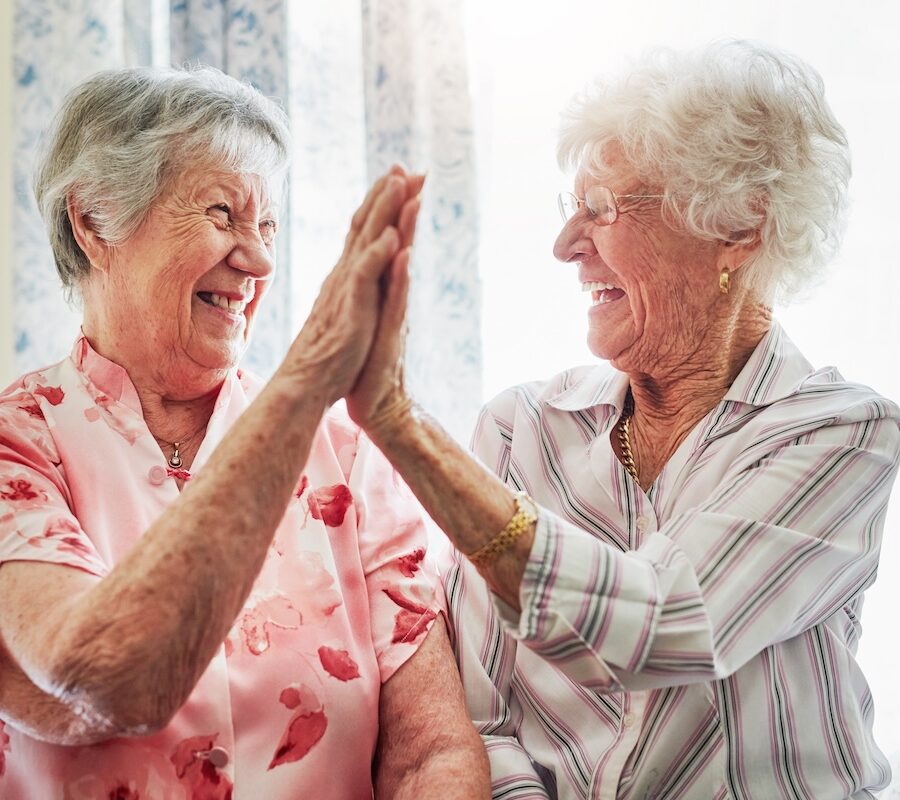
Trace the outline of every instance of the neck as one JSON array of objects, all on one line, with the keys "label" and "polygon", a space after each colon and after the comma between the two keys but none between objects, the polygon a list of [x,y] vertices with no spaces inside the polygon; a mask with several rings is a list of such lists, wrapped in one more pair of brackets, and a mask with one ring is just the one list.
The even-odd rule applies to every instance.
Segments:
[{"label": "neck", "polygon": [[145,421],[152,435],[163,445],[170,445],[177,442],[195,444],[200,437],[195,435],[205,427],[211,417],[216,399],[216,394],[191,400],[172,400],[154,391],[143,391],[136,386],[137,393],[140,399]]},{"label": "neck", "polygon": [[646,371],[628,371],[634,408],[630,425],[630,443],[638,465],[641,484],[646,487],[652,482],[689,432],[724,396],[771,325],[771,311],[763,306],[752,305],[720,324],[706,328],[684,352]]},{"label": "neck", "polygon": [[[94,351],[123,368],[131,381],[140,402],[145,422],[153,436],[161,443],[183,442],[208,423],[225,376],[225,372],[209,371],[207,375],[188,374],[167,363],[165,359],[129,358],[129,349],[118,345],[120,340],[109,330],[97,325],[87,312],[82,326],[84,334]],[[130,335],[119,337],[124,343],[135,339],[133,330]]]},{"label": "neck", "polygon": [[629,372],[635,415],[646,420],[658,419],[664,421],[674,417],[691,416],[701,417],[720,401],[736,378],[771,325],[771,312],[763,306],[753,305],[718,325],[707,327],[684,351],[679,358],[671,358],[645,371]]}]

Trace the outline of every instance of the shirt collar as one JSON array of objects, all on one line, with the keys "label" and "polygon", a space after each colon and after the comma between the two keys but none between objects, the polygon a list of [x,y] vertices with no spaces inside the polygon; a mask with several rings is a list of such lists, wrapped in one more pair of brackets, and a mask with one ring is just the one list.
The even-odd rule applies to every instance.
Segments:
[{"label": "shirt collar", "polygon": [[604,365],[598,365],[589,369],[576,381],[548,400],[549,406],[566,411],[578,411],[602,405],[612,405],[619,411],[623,408],[629,384],[628,376],[624,373],[611,369]]},{"label": "shirt collar", "polygon": [[76,340],[72,352],[71,357],[77,369],[101,392],[115,401],[126,406],[138,414],[142,415],[141,403],[133,384],[125,369],[96,352],[82,332]]},{"label": "shirt collar", "polygon": [[726,394],[724,400],[755,406],[765,406],[795,393],[803,382],[815,370],[778,323],[773,321],[770,329],[760,342]]},{"label": "shirt collar", "polygon": [[[113,400],[127,407],[142,417],[143,411],[138,394],[126,370],[119,365],[96,352],[82,332],[76,340],[72,351],[71,358],[77,368],[99,391]],[[233,368],[229,371],[218,396],[213,415],[217,415],[228,405],[233,393],[237,370]]]},{"label": "shirt collar", "polygon": [[[755,406],[765,406],[794,393],[805,378],[813,372],[813,368],[777,322],[773,321],[769,330],[760,342],[723,399]],[[619,412],[623,408],[629,382],[626,374],[598,364],[584,373],[573,383],[551,398],[547,403],[552,407],[566,411],[578,411],[602,405],[611,405]]]}]

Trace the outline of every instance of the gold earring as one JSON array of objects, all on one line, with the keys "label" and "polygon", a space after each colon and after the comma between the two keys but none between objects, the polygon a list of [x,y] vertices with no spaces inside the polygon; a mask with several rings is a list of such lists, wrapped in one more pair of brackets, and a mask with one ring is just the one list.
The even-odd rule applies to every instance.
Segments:
[{"label": "gold earring", "polygon": [[719,278],[719,289],[721,294],[728,294],[729,290],[730,278],[729,268],[724,267],[721,272]]}]

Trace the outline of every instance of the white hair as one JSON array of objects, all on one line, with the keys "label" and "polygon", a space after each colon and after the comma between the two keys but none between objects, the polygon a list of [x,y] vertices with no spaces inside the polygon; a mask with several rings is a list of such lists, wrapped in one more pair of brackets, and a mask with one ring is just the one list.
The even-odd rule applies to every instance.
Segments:
[{"label": "white hair", "polygon": [[604,153],[617,146],[642,180],[664,192],[663,215],[672,225],[705,239],[748,243],[759,232],[762,246],[740,276],[765,302],[785,300],[807,287],[839,246],[843,231],[846,192],[851,170],[846,134],[825,101],[823,83],[817,71],[795,57],[751,42],[727,40],[694,52],[650,51],[617,80],[598,83],[573,101],[563,118],[558,154],[563,169],[583,168],[598,176],[606,172]]},{"label": "white hair", "polygon": [[72,194],[81,213],[88,215],[97,234],[112,245],[125,241],[139,226],[151,205],[166,187],[167,180],[190,163],[270,177],[279,176],[287,166],[290,148],[287,118],[281,108],[252,87],[209,67],[182,69],[139,68],[104,71],[89,78],[71,91],[58,113],[35,172],[34,193],[45,222],[58,271],[64,285],[71,290],[90,272],[90,263],[74,238],[67,211],[67,197]]}]

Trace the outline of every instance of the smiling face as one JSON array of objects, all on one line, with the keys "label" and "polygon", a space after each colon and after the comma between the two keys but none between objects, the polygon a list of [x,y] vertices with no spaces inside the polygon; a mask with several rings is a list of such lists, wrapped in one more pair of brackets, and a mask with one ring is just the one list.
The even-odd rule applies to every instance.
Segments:
[{"label": "smiling face", "polygon": [[274,238],[277,225],[270,182],[257,175],[237,174],[197,166],[176,176],[150,210],[138,230],[121,245],[105,245],[85,288],[85,331],[98,351],[123,366],[134,379],[149,381],[170,397],[183,399],[215,388],[243,354],[261,300],[274,273]]},{"label": "smiling face", "polygon": [[[588,343],[592,353],[613,363],[620,371],[655,373],[699,350],[717,311],[720,243],[705,241],[675,230],[663,220],[660,199],[619,199],[619,218],[611,225],[599,225],[585,209],[568,219],[554,244],[554,254],[560,261],[578,263],[578,279],[584,291],[590,291],[592,303],[588,313]],[[613,152],[606,159],[607,170],[598,178],[583,168],[576,175],[573,194],[583,199],[593,186],[604,185],[618,196],[661,194],[661,188],[644,184],[620,154]]]}]

